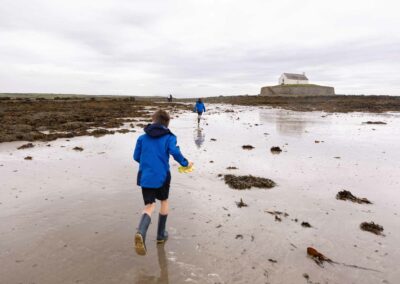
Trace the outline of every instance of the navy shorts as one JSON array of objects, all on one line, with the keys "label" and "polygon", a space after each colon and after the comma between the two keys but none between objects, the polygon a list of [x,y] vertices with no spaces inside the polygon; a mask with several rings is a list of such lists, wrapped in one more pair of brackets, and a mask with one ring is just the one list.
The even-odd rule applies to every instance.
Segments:
[{"label": "navy shorts", "polygon": [[166,181],[165,182],[162,187],[158,188],[150,188],[142,187],[142,192],[144,203],[145,205],[155,203],[156,199],[161,201],[166,200],[168,199],[170,186],[171,176],[169,172],[168,172]]}]

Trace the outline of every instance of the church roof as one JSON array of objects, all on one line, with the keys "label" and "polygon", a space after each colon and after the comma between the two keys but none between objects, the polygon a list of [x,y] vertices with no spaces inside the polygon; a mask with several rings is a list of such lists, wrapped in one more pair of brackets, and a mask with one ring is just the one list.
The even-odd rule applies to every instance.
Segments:
[{"label": "church roof", "polygon": [[297,80],[308,80],[308,78],[303,74],[286,73],[285,73],[282,74],[288,79]]}]

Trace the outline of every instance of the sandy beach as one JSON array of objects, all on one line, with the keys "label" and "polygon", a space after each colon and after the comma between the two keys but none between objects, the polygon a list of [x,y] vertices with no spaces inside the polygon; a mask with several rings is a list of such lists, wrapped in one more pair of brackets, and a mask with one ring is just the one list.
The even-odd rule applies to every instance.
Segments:
[{"label": "sandy beach", "polygon": [[[349,113],[301,112],[267,107],[238,106],[216,104],[210,106],[199,128],[194,113],[181,111],[171,122],[170,128],[176,134],[182,151],[195,165],[194,173],[178,174],[178,164],[171,159],[172,180],[170,197],[171,211],[167,226],[171,237],[164,246],[156,246],[156,214],[148,234],[148,256],[137,256],[133,247],[133,237],[143,204],[140,190],[136,185],[137,164],[131,158],[136,139],[144,130],[135,126],[136,132],[118,133],[101,137],[85,136],[58,139],[50,142],[34,141],[34,148],[16,150],[24,141],[0,143],[0,283],[8,284],[19,283],[296,283],[399,283],[400,241],[400,113]],[[272,179],[278,186],[268,189],[234,190],[227,186],[220,174],[251,175]],[[335,199],[340,190],[350,190],[355,196],[368,198],[373,204],[360,204]],[[307,247],[313,247],[335,262],[318,265],[307,254]],[[360,230],[360,223],[371,221],[383,226],[383,236]],[[274,155],[269,149],[278,145],[283,151]],[[249,206],[240,208],[235,204],[241,199]],[[384,125],[366,124],[367,121],[383,121]],[[267,211],[280,211],[279,220]],[[253,145],[253,150],[243,150],[242,145]],[[308,222],[311,227],[302,227],[301,222]],[[122,128],[132,129],[127,122]],[[84,151],[75,151],[74,147],[81,147]],[[24,160],[29,155],[33,160]]]}]

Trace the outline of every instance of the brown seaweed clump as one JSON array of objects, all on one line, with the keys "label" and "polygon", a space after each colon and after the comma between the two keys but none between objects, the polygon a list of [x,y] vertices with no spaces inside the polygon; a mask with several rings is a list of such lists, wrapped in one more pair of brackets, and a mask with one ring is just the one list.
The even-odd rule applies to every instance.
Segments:
[{"label": "brown seaweed clump", "polygon": [[311,228],[312,227],[309,222],[304,222],[304,220],[301,224],[301,226],[307,228]]},{"label": "brown seaweed clump", "polygon": [[230,188],[241,190],[246,189],[250,189],[251,187],[264,188],[271,188],[275,186],[276,184],[275,182],[267,178],[255,177],[251,175],[243,176],[237,176],[230,174],[224,175],[225,184],[228,184]]},{"label": "brown seaweed clump", "polygon": [[[9,100],[0,100],[0,142],[23,141],[33,142],[34,141],[51,141],[60,138],[69,138],[81,136],[93,136],[98,137],[103,135],[114,134],[114,130],[107,131],[103,130],[91,132],[92,129],[104,128],[109,129],[121,128],[125,123],[135,121],[148,121],[150,118],[150,114],[145,107],[159,107],[167,110],[174,114],[179,110],[189,110],[190,106],[182,104],[169,104],[168,106],[152,99],[146,100],[134,100],[118,97],[98,97],[94,98],[86,97],[66,97],[55,99],[50,95],[45,95],[47,99],[41,98],[19,98],[19,95]],[[31,96],[29,93],[24,95]]]},{"label": "brown seaweed clump", "polygon": [[234,170],[239,169],[237,167],[233,166],[229,166],[225,169],[230,170]]},{"label": "brown seaweed clump", "polygon": [[288,213],[279,211],[272,211],[267,210],[263,211],[265,212],[272,215],[277,216],[281,216],[288,217],[289,215]]},{"label": "brown seaweed clump", "polygon": [[91,135],[97,138],[100,137],[101,137],[108,134],[114,134],[115,132],[115,131],[104,129],[96,129],[92,131],[91,130],[90,135]]},{"label": "brown seaweed clump", "polygon": [[242,197],[239,202],[236,202],[237,207],[240,208],[244,207],[248,207],[248,205],[247,204],[243,202]]},{"label": "brown seaweed clump", "polygon": [[120,129],[116,131],[119,133],[124,134],[125,134],[131,131],[128,129]]},{"label": "brown seaweed clump", "polygon": [[74,147],[73,150],[77,151],[81,151],[80,152],[84,150],[82,147]]},{"label": "brown seaweed clump", "polygon": [[254,146],[250,145],[244,145],[243,144],[242,149],[247,150],[251,150],[255,148]]},{"label": "brown seaweed clump", "polygon": [[356,203],[363,204],[373,204],[366,198],[359,198],[353,195],[350,191],[344,190],[340,191],[339,191],[336,196],[336,199],[341,200],[349,200]]},{"label": "brown seaweed clump", "polygon": [[27,160],[31,160],[34,159],[30,156],[27,156],[23,159]]},{"label": "brown seaweed clump", "polygon": [[378,121],[366,121],[368,122],[364,122],[363,124],[367,124],[380,125],[386,125],[387,123],[386,122]]},{"label": "brown seaweed clump", "polygon": [[282,221],[282,217],[286,217],[285,218],[289,216],[289,214],[285,212],[277,211],[272,211],[267,210],[263,211],[274,216],[275,217],[274,220],[278,222],[281,222]]},{"label": "brown seaweed clump", "polygon": [[380,225],[373,222],[364,222],[360,224],[360,229],[364,231],[367,231],[373,233],[377,235],[383,235],[382,233],[384,229],[383,226]]},{"label": "brown seaweed clump", "polygon": [[313,259],[317,265],[318,265],[322,267],[324,262],[333,263],[333,261],[319,252],[314,248],[310,247],[307,247],[307,255]]},{"label": "brown seaweed clump", "polygon": [[18,150],[30,148],[32,148],[35,146],[31,143],[26,143],[28,144],[24,144],[17,148]]},{"label": "brown seaweed clump", "polygon": [[277,146],[272,146],[270,150],[272,154],[279,154],[283,151],[282,150],[281,148]]}]

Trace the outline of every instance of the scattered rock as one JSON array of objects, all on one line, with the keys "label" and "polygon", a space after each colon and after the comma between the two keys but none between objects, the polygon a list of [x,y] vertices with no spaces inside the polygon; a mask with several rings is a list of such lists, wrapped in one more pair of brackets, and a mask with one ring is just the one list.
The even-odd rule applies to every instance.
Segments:
[{"label": "scattered rock", "polygon": [[312,226],[307,222],[303,222],[302,221],[301,226],[307,228],[311,228]]},{"label": "scattered rock", "polygon": [[223,226],[220,224],[215,227],[217,228],[221,228]]},{"label": "scattered rock", "polygon": [[235,239],[243,239],[243,235],[239,234],[238,233],[235,237]]},{"label": "scattered rock", "polygon": [[210,163],[214,163],[214,161],[212,160],[210,161],[208,162]]},{"label": "scattered rock", "polygon": [[339,191],[336,196],[336,199],[341,200],[349,200],[353,202],[363,204],[361,203],[368,204],[373,204],[366,198],[359,198],[353,195],[350,191],[344,190],[340,191]]},{"label": "scattered rock", "polygon": [[275,154],[279,154],[283,151],[282,150],[281,148],[277,146],[272,146],[274,147],[271,147],[270,152],[271,150],[271,153]]},{"label": "scattered rock", "polygon": [[316,143],[320,143],[320,141],[318,140],[313,141]]},{"label": "scattered rock", "polygon": [[77,147],[77,146],[73,148],[73,150],[77,151],[81,151],[85,150],[81,147]]},{"label": "scattered rock", "polygon": [[307,255],[313,259],[317,265],[321,266],[322,268],[324,262],[333,263],[333,261],[319,252],[315,249],[311,247],[307,247]]},{"label": "scattered rock", "polygon": [[23,149],[32,148],[35,146],[31,143],[26,143],[28,144],[24,144],[16,149],[19,149],[17,150]]},{"label": "scattered rock", "polygon": [[360,229],[364,231],[367,231],[373,233],[377,235],[383,235],[382,233],[384,229],[383,226],[377,224],[373,222],[364,222],[360,224]]},{"label": "scattered rock", "polygon": [[230,188],[242,190],[245,189],[250,189],[251,187],[264,188],[271,188],[275,186],[276,184],[275,182],[267,178],[255,177],[251,175],[243,176],[237,176],[229,174],[223,176],[226,184],[228,184]]},{"label": "scattered rock", "polygon": [[387,123],[386,122],[378,121],[366,121],[368,122],[363,122],[363,124],[367,124],[382,125],[386,125]]},{"label": "scattered rock", "polygon": [[255,148],[254,146],[250,145],[244,145],[243,144],[242,149],[247,150],[251,150]]},{"label": "scattered rock", "polygon": [[31,160],[34,159],[30,156],[27,156],[23,159],[27,160]]},{"label": "scattered rock", "polygon": [[217,139],[213,138],[211,138],[210,141],[217,141]]},{"label": "scattered rock", "polygon": [[244,207],[248,207],[248,205],[247,204],[243,202],[242,197],[239,202],[236,202],[237,207],[240,208]]},{"label": "scattered rock", "polygon": [[271,259],[271,258],[267,260],[272,263],[277,263],[277,260]]},{"label": "scattered rock", "polygon": [[341,157],[339,156],[337,156],[333,158],[337,159],[341,159]]}]

